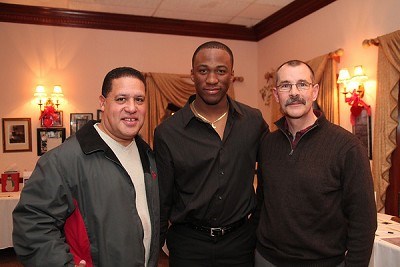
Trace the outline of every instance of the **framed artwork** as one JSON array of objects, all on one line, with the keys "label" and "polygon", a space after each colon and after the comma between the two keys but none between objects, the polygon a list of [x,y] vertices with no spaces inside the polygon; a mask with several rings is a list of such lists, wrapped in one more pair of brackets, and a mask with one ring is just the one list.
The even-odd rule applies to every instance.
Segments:
[{"label": "framed artwork", "polygon": [[[63,112],[61,111],[57,111],[55,112],[58,116],[58,119],[57,120],[53,120],[53,122],[51,126],[49,127],[55,127],[55,128],[64,126],[63,125]],[[41,121],[41,127],[46,127],[45,122],[44,123],[45,118],[42,118]]]},{"label": "framed artwork", "polygon": [[352,132],[358,137],[365,146],[368,151],[369,159],[372,159],[372,139],[371,120],[371,116],[368,115],[367,110],[363,109],[360,115],[356,118],[355,123],[352,128]]},{"label": "framed artwork", "polygon": [[40,156],[64,142],[65,138],[65,128],[38,128],[37,131],[37,155]]},{"label": "framed artwork", "polygon": [[97,120],[100,121],[102,120],[102,112],[99,108],[97,111]]},{"label": "framed artwork", "polygon": [[31,122],[31,118],[3,118],[2,121],[3,153],[14,152],[27,152],[32,151],[32,141]]},{"label": "framed artwork", "polygon": [[70,116],[70,135],[72,135],[76,133],[80,128],[85,125],[88,121],[93,119],[93,113],[71,113]]}]

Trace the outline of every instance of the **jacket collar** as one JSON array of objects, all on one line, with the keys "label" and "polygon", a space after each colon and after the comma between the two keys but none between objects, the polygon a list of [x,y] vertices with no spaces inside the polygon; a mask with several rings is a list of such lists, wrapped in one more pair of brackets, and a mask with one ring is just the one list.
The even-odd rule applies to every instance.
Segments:
[{"label": "jacket collar", "polygon": [[[76,137],[81,147],[82,151],[86,154],[90,154],[101,151],[105,152],[105,156],[116,162],[120,163],[118,159],[112,150],[104,141],[100,136],[94,126],[98,121],[92,120],[86,124],[76,133]],[[134,138],[139,152],[143,167],[145,172],[149,172],[150,168],[150,163],[148,157],[150,153],[152,153],[151,149],[145,141],[138,135]]]}]

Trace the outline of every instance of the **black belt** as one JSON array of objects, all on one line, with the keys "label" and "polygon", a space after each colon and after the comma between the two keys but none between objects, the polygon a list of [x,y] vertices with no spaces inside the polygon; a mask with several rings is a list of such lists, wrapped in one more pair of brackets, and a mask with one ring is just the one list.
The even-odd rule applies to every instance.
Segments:
[{"label": "black belt", "polygon": [[204,226],[193,223],[188,223],[187,225],[194,229],[202,232],[207,234],[212,237],[217,237],[222,236],[228,233],[232,232],[242,226],[248,220],[247,216],[237,221],[228,225],[220,227],[214,227]]}]

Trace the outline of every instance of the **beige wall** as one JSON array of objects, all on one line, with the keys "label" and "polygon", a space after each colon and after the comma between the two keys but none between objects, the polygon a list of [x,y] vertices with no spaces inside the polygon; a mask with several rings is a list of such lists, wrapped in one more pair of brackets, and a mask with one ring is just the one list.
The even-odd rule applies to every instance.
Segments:
[{"label": "beige wall", "polygon": [[[107,71],[118,66],[129,65],[146,72],[189,73],[192,53],[199,44],[210,39],[167,35],[45,26],[5,23],[0,23],[0,56],[2,64],[0,74],[0,118],[11,118],[28,117],[32,118],[33,152],[7,153],[0,152],[0,173],[15,163],[17,171],[32,170],[38,158],[36,146],[36,130],[39,126],[39,111],[37,106],[32,103],[35,86],[39,83],[49,86],[56,84],[62,85],[68,103],[60,108],[64,111],[64,126],[69,137],[69,114],[73,112],[91,112],[96,113],[102,80]],[[235,84],[236,99],[252,106],[258,106],[263,112],[265,119],[269,122],[269,113],[258,92],[265,82],[263,77],[265,72],[292,58],[307,60],[340,48],[345,49],[339,68],[363,64],[370,79],[365,98],[375,111],[375,88],[377,53],[377,47],[362,48],[361,44],[364,39],[376,37],[399,29],[398,16],[400,0],[339,0],[257,43],[241,41],[221,40],[231,47],[235,55],[235,74],[244,77],[244,82]],[[349,118],[349,106],[341,99],[341,125],[347,129],[351,129]]]},{"label": "beige wall", "polygon": [[[32,119],[33,152],[3,153],[2,147],[0,153],[0,172],[4,171],[8,166],[16,164],[17,171],[32,170],[38,158],[37,153],[36,128],[40,127],[39,118],[40,114],[38,106],[32,103],[35,86],[40,83],[50,87],[56,84],[62,85],[67,103],[59,108],[64,112],[64,126],[69,137],[69,129],[70,113],[83,112],[93,112],[95,117],[103,78],[110,69],[120,66],[132,66],[144,72],[155,72],[189,74],[191,67],[191,57],[196,47],[200,44],[211,39],[168,35],[125,32],[46,26],[6,23],[0,23],[0,34],[1,38],[0,47],[1,68],[0,75],[0,118],[16,118],[27,117]],[[244,83],[235,83],[235,92],[238,100],[256,107],[258,98],[257,87],[257,44],[252,42],[221,40],[231,47],[235,55],[235,74],[244,77]]]}]

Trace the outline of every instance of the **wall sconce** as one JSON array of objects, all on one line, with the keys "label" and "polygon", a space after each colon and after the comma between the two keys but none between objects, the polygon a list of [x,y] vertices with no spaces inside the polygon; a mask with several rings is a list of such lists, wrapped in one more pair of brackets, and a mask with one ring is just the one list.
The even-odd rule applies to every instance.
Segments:
[{"label": "wall sconce", "polygon": [[343,88],[342,92],[345,96],[345,98],[347,98],[347,94],[357,94],[360,99],[364,96],[364,83],[368,78],[364,73],[364,71],[361,65],[359,65],[354,67],[354,69],[353,76],[350,76],[348,69],[344,68],[339,71],[339,75],[337,81],[338,85],[343,84]]},{"label": "wall sconce", "polygon": [[45,91],[45,87],[39,84],[36,88],[34,95],[35,96],[37,100],[37,104],[38,104],[41,111],[43,111],[46,107],[51,106],[56,107],[57,111],[59,106],[60,105],[63,98],[63,95],[61,86],[57,85],[53,87],[53,92],[51,95],[51,97],[47,97],[47,93]]},{"label": "wall sconce", "polygon": [[345,96],[345,102],[351,106],[350,110],[351,112],[350,120],[353,126],[356,119],[361,113],[364,108],[368,115],[371,116],[371,110],[370,106],[361,99],[364,95],[364,83],[368,78],[364,73],[363,69],[361,65],[354,67],[354,72],[352,77],[349,72],[346,68],[339,70],[339,75],[337,80],[337,84],[343,85],[343,90],[341,91]]}]

